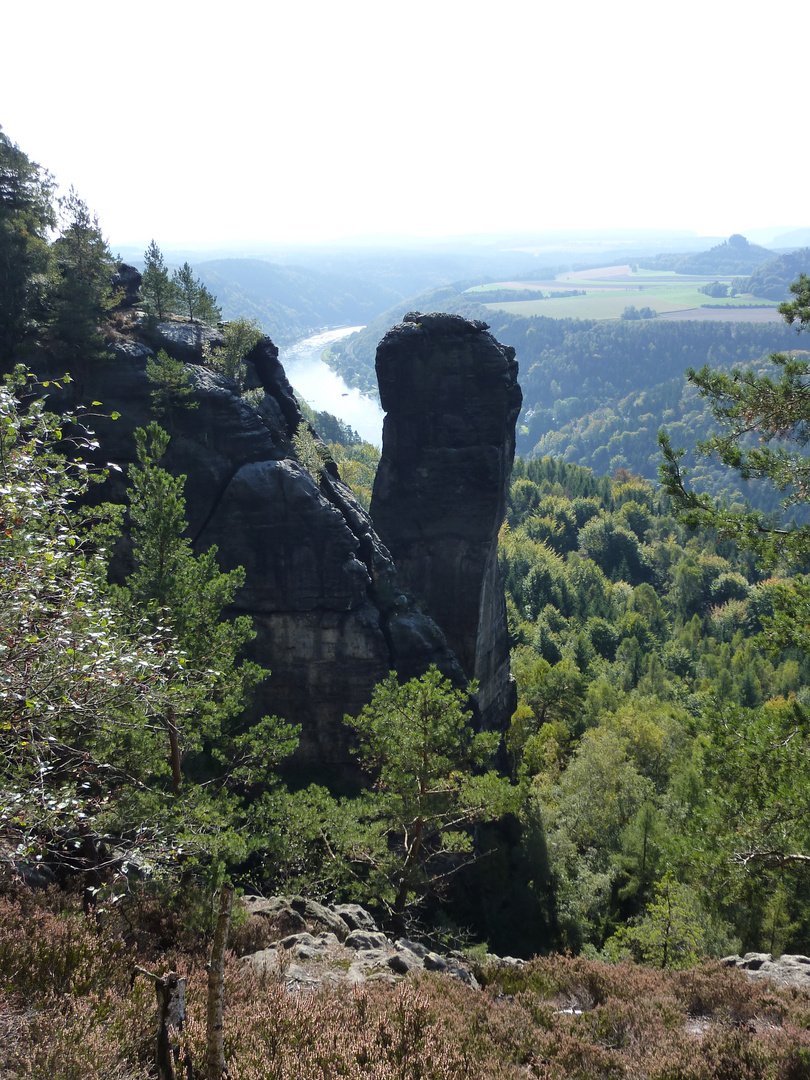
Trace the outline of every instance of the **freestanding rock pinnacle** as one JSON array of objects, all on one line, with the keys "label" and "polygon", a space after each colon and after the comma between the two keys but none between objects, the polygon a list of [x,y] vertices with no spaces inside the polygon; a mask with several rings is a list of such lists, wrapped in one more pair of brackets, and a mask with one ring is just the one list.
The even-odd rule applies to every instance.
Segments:
[{"label": "freestanding rock pinnacle", "polygon": [[373,491],[371,515],[380,536],[393,555],[401,587],[413,594],[442,630],[468,678],[480,681],[479,704],[483,726],[504,729],[514,708],[514,685],[510,679],[505,603],[497,556],[497,535],[504,518],[507,491],[515,450],[515,426],[522,400],[514,349],[499,344],[482,323],[455,315],[410,313],[387,333],[377,348],[376,366],[382,406],[385,411],[382,454]]}]

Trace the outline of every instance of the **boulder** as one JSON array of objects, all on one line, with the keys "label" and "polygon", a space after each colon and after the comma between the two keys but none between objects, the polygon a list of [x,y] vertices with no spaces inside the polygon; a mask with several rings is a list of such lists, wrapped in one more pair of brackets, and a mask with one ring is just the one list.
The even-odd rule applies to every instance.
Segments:
[{"label": "boulder", "polygon": [[781,987],[794,987],[806,990],[810,989],[810,957],[798,954],[784,954],[775,961],[771,953],[755,953],[749,952],[742,956],[734,955],[723,958],[721,962],[727,966],[735,966],[745,971],[749,978],[754,981],[769,981]]}]

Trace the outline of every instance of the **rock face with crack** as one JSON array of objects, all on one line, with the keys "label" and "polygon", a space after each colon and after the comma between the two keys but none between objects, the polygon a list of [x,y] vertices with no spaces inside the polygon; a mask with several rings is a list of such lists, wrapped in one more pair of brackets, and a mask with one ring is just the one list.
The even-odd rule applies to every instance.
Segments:
[{"label": "rock face with crack", "polygon": [[377,348],[376,365],[381,401],[385,414],[382,456],[373,491],[371,514],[378,532],[394,557],[400,582],[438,623],[468,678],[479,680],[479,707],[485,727],[505,728],[515,707],[514,686],[509,677],[509,656],[504,595],[497,560],[497,535],[502,524],[515,448],[515,426],[522,401],[514,350],[498,343],[483,324],[454,315],[410,313],[387,333]]},{"label": "rock face with crack", "polygon": [[[406,681],[434,664],[459,687],[475,676],[480,682],[479,707],[485,725],[504,728],[511,711],[504,599],[498,576],[496,544],[514,450],[514,427],[521,400],[513,351],[498,344],[480,324],[445,315],[415,316],[385,336],[378,360],[383,404],[387,411],[384,458],[375,494],[374,524],[330,461],[316,477],[297,459],[293,438],[303,418],[272,341],[263,337],[247,358],[249,399],[239,393],[236,383],[202,365],[205,350],[221,343],[222,333],[204,325],[172,321],[155,326],[129,308],[130,333],[111,344],[106,357],[88,366],[67,393],[76,402],[101,401],[104,414],[121,413],[118,421],[94,419],[104,458],[126,468],[135,460],[133,429],[152,420],[152,386],[146,374],[147,363],[161,349],[184,363],[194,389],[192,410],[177,406],[161,421],[172,437],[163,465],[175,475],[184,474],[188,532],[198,553],[216,544],[222,569],[244,566],[245,582],[230,613],[251,615],[257,632],[250,657],[271,670],[255,715],[275,714],[302,726],[300,746],[291,767],[325,781],[357,771],[343,714],[356,715],[391,669]],[[126,502],[125,474],[113,474],[101,497]],[[126,545],[118,554],[117,574],[127,573]],[[130,298],[137,295],[137,270],[127,277]]]},{"label": "rock face with crack", "polygon": [[[436,623],[405,597],[398,586],[395,565],[367,515],[332,463],[316,478],[297,460],[292,439],[303,418],[272,341],[264,337],[249,356],[252,381],[258,390],[256,406],[240,396],[234,382],[199,365],[203,343],[218,344],[218,332],[198,325],[168,323],[111,346],[108,359],[95,364],[82,391],[86,398],[102,401],[105,413],[120,412],[120,421],[96,420],[105,460],[127,467],[134,459],[133,429],[151,420],[151,385],[146,375],[147,360],[161,348],[184,362],[194,387],[194,410],[178,408],[163,422],[172,436],[164,466],[174,474],[185,474],[188,531],[198,552],[217,544],[222,569],[244,566],[247,577],[231,614],[250,614],[258,631],[251,656],[271,670],[256,714],[276,714],[302,726],[301,743],[291,767],[327,779],[356,769],[342,715],[358,713],[369,700],[374,687],[394,668],[406,679],[423,673],[432,662],[459,686],[466,680]],[[118,476],[104,497],[125,502],[124,480]]]}]

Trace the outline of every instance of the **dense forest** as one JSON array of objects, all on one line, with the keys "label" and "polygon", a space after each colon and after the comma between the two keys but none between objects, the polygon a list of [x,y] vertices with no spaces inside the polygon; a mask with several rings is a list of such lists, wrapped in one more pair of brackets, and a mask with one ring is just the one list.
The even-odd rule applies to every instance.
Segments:
[{"label": "dense forest", "polygon": [[[219,569],[215,548],[196,556],[186,535],[183,480],[162,468],[167,411],[189,405],[184,365],[159,356],[151,368],[155,421],[136,432],[136,461],[126,476],[128,512],[99,502],[111,465],[93,467],[98,445],[85,411],[52,412],[39,366],[61,367],[81,398],[82,375],[108,344],[131,332],[119,303],[126,284],[92,214],[75,192],[55,206],[53,179],[0,132],[0,349],[7,378],[0,393],[0,727],[4,916],[0,960],[17,1020],[35,1000],[48,1041],[60,1027],[36,986],[46,970],[58,1001],[82,998],[83,1019],[60,1004],[89,1045],[113,1014],[125,1042],[146,1005],[126,996],[123,953],[150,941],[151,956],[178,960],[183,944],[211,925],[211,898],[226,877],[242,889],[363,903],[393,927],[445,947],[465,945],[523,957],[560,951],[580,955],[595,988],[599,970],[591,961],[682,969],[739,950],[807,952],[810,933],[807,615],[810,596],[807,534],[728,501],[718,508],[686,482],[677,448],[722,427],[713,448],[722,461],[801,505],[807,498],[808,365],[800,356],[763,368],[762,354],[797,344],[788,327],[586,324],[495,317],[494,334],[518,349],[527,403],[499,548],[519,704],[506,734],[474,732],[467,695],[431,670],[401,686],[393,672],[348,724],[371,782],[354,790],[288,786],[276,768],[295,747],[298,731],[277,716],[248,721],[252,691],[268,673],[241,658],[251,620],[225,617],[243,575]],[[154,242],[146,253],[140,304],[150,318],[218,319],[218,301],[188,265],[170,275]],[[378,453],[332,417],[310,414],[328,446],[302,426],[296,446],[315,476],[330,457],[367,505]],[[256,329],[234,319],[209,363],[237,386]],[[40,907],[18,883],[68,885],[84,901],[85,923],[56,889]],[[527,1002],[532,986],[490,976],[500,998],[515,996],[541,1026],[552,1021]],[[652,480],[661,457],[652,451],[660,411],[677,450],[664,442],[663,488]],[[103,984],[98,941],[110,925],[116,985]],[[804,327],[810,319],[808,281],[802,278],[789,317]],[[340,355],[347,370],[369,371],[357,338]],[[432,299],[469,315],[477,311],[450,288]],[[111,559],[120,543],[128,549],[129,574],[113,573]],[[56,1059],[39,1059],[32,1076],[61,1075]],[[38,952],[31,926],[60,946]],[[426,1005],[412,1038],[427,1038]],[[461,1075],[461,1058],[432,1076]],[[724,479],[716,490],[737,493],[739,480]],[[712,368],[684,380],[685,366]]]}]

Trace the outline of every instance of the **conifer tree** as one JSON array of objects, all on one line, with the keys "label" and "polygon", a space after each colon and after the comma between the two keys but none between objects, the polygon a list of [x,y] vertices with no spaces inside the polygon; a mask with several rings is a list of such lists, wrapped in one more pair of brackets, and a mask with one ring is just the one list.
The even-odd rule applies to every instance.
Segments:
[{"label": "conifer tree", "polygon": [[130,515],[135,567],[119,597],[121,609],[147,616],[156,632],[167,631],[181,650],[185,668],[201,677],[191,681],[183,696],[176,697],[164,718],[169,737],[174,789],[182,787],[182,759],[206,749],[220,765],[233,769],[244,764],[257,751],[263,755],[266,767],[293,749],[296,741],[295,731],[275,718],[266,718],[246,733],[240,728],[253,690],[270,674],[252,661],[239,660],[243,648],[255,635],[249,616],[226,620],[222,614],[245,579],[242,567],[225,573],[218,568],[215,546],[197,556],[185,531],[184,476],[174,477],[159,464],[168,447],[169,436],[156,422],[136,430],[137,465],[130,470]]},{"label": "conifer tree", "polygon": [[175,311],[181,300],[176,283],[171,279],[162,254],[154,239],[144,253],[144,272],[142,276],[141,291],[148,313],[161,321],[170,313]]},{"label": "conifer tree", "polygon": [[177,288],[183,310],[188,312],[189,319],[192,323],[196,320],[208,323],[216,323],[221,317],[221,310],[216,303],[216,299],[209,291],[199,277],[195,277],[194,273],[187,261],[179,270],[175,270],[172,277],[172,282]]},{"label": "conifer tree", "polygon": [[26,336],[43,318],[47,267],[49,258],[48,231],[56,223],[52,202],[54,183],[50,174],[28,158],[0,129],[0,364],[10,370],[12,357],[23,343]]},{"label": "conifer tree", "polygon": [[52,328],[57,352],[74,374],[80,377],[84,365],[102,352],[105,344],[99,329],[115,302],[112,285],[115,264],[108,246],[102,234],[97,217],[91,214],[88,207],[72,187],[68,196],[59,201],[63,224],[61,235],[53,245],[55,279],[52,294],[53,319]]},{"label": "conifer tree", "polygon": [[471,713],[465,709],[469,692],[457,689],[433,666],[421,677],[400,685],[394,672],[375,688],[371,701],[356,718],[346,716],[343,721],[357,733],[359,758],[376,775],[382,814],[387,821],[396,855],[390,869],[393,888],[392,913],[401,930],[406,907],[419,882],[430,883],[429,863],[438,856],[450,852],[469,860],[473,846],[464,828],[478,821],[496,818],[511,807],[510,786],[493,772],[477,777],[473,772],[491,760],[500,740],[499,732],[474,733]]}]

